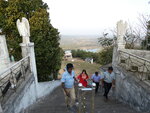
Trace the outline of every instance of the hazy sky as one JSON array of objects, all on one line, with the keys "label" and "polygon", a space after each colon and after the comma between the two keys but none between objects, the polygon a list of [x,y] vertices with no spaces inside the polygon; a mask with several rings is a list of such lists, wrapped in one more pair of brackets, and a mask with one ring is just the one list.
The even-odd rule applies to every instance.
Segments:
[{"label": "hazy sky", "polygon": [[100,34],[106,29],[111,29],[115,27],[116,26],[116,22],[121,19],[124,20],[128,21],[128,19],[131,23],[136,24],[137,22],[137,18],[141,13],[144,14],[149,14],[150,12],[150,4],[148,4],[149,0],[44,0],[44,2],[48,3],[50,10],[50,15],[51,21],[54,27],[58,28],[60,33],[64,35],[96,35]]}]

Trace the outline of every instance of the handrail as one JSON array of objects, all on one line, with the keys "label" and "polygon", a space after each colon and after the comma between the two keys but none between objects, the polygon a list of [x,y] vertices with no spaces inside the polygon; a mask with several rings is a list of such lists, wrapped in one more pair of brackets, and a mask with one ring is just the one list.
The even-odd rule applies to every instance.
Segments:
[{"label": "handrail", "polygon": [[129,71],[136,72],[137,72],[136,75],[140,80],[150,80],[150,60],[148,59],[143,58],[141,57],[128,52],[119,50],[118,52],[119,54],[119,58],[118,56],[119,60],[120,60],[118,65],[122,66],[124,68]]},{"label": "handrail", "polygon": [[30,57],[28,56],[25,57],[16,63],[11,66],[7,69],[1,73],[0,74],[1,75],[2,75],[7,72],[12,68],[14,67],[24,60]]},{"label": "handrail", "polygon": [[10,88],[15,89],[16,89],[16,88],[20,82],[18,82],[26,78],[29,74],[30,73],[31,73],[30,61],[30,57],[28,56],[26,56],[26,57],[22,59],[16,63],[11,66],[3,72],[0,75],[1,79],[0,77],[0,95],[1,93],[0,98],[1,96],[5,97],[4,96],[8,91]]},{"label": "handrail", "polygon": [[123,51],[119,50],[119,52],[125,53],[137,58],[148,62],[150,63],[150,60],[140,57],[131,53],[130,53]]}]

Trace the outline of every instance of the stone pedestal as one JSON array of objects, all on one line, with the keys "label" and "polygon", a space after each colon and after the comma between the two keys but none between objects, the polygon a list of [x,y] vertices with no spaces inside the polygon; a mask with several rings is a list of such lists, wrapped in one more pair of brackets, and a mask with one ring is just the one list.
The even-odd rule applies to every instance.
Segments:
[{"label": "stone pedestal", "polygon": [[125,41],[123,37],[124,36],[118,36],[118,41],[117,39],[118,46],[118,50],[125,49]]},{"label": "stone pedestal", "polygon": [[34,43],[29,43],[28,45],[29,49],[28,47],[30,59],[31,70],[34,75],[35,81],[35,89],[37,98],[39,98],[39,95],[38,88],[39,90],[38,86],[39,88],[38,83],[37,70],[36,63],[35,54],[34,47]]},{"label": "stone pedestal", "polygon": [[0,35],[0,72],[4,71],[9,65],[10,63],[9,55],[7,46],[6,41],[5,35]]},{"label": "stone pedestal", "polygon": [[23,58],[29,55],[29,49],[28,51],[29,47],[28,44],[20,43],[20,44],[22,51],[22,56]]},{"label": "stone pedestal", "polygon": [[[24,57],[29,56],[30,58],[30,62],[31,72],[33,73],[35,80],[35,90],[38,90],[38,82],[37,73],[36,62],[34,48],[34,43],[30,43],[26,44],[22,43],[20,45],[22,49],[22,57]],[[38,97],[38,91],[36,91],[37,93],[37,99]]]},{"label": "stone pedestal", "polygon": [[36,82],[38,82],[37,75],[36,61],[35,56],[34,47],[34,43],[29,43],[28,46],[29,53],[31,66],[31,70],[34,74]]},{"label": "stone pedestal", "polygon": [[36,82],[38,81],[37,78],[37,74],[36,63],[35,56],[34,47],[34,43],[28,43],[26,44],[22,43],[20,44],[22,51],[22,56],[23,58],[27,56],[30,56],[30,62],[31,70],[34,74]]}]

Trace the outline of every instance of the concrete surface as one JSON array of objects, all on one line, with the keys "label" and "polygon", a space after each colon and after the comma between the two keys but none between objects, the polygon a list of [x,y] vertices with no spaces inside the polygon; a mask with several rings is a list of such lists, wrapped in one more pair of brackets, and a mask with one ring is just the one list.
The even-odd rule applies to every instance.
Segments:
[{"label": "concrete surface", "polygon": [[[25,112],[26,113],[72,113],[68,111],[67,111],[65,103],[63,91],[62,91],[61,87],[59,87],[55,89],[52,93],[47,96],[48,97],[43,98],[35,104],[29,107]],[[117,101],[118,100],[113,99],[112,95],[108,101],[105,101],[104,97],[103,97],[101,92],[99,93],[95,96],[95,112],[93,113],[141,113],[143,112],[138,112],[130,108],[129,106]],[[86,112],[89,113],[91,112]]]}]

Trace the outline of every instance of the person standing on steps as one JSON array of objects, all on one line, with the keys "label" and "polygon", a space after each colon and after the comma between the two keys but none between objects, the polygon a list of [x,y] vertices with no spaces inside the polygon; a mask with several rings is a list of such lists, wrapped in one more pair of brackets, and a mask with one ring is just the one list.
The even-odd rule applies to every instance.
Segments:
[{"label": "person standing on steps", "polygon": [[101,77],[98,72],[95,72],[95,74],[93,74],[91,78],[94,83],[96,84],[95,93],[97,93],[99,88],[99,84],[101,79]]},{"label": "person standing on steps", "polygon": [[87,82],[88,78],[89,78],[87,73],[86,70],[83,70],[81,74],[77,76],[78,81],[79,79],[79,83],[80,83],[85,87],[87,87],[88,83]]},{"label": "person standing on steps", "polygon": [[67,106],[68,109],[72,110],[73,106],[75,105],[75,101],[76,97],[75,94],[74,83],[76,79],[75,78],[75,72],[73,70],[73,64],[69,63],[66,65],[66,70],[62,75],[62,80],[61,78],[62,85],[63,91],[64,89],[65,98]]},{"label": "person standing on steps", "polygon": [[108,94],[111,88],[111,87],[115,85],[115,75],[113,71],[113,67],[109,67],[108,70],[109,71],[104,72],[104,74],[102,76],[102,84],[104,87],[104,91],[105,89],[104,94],[103,96],[107,99],[108,99]]}]

